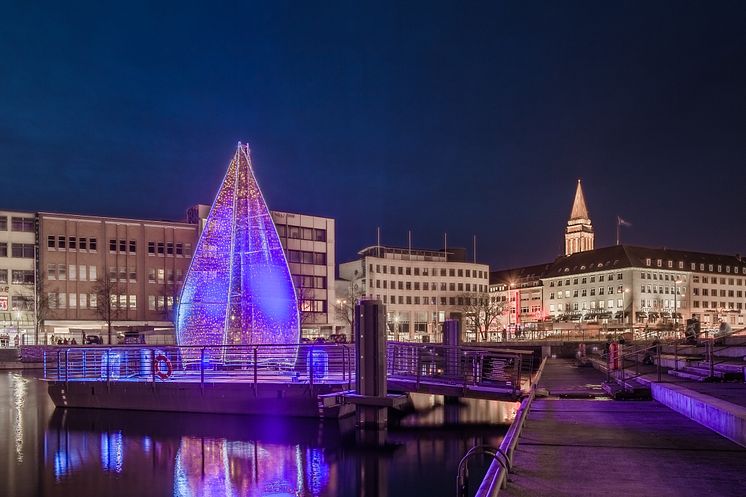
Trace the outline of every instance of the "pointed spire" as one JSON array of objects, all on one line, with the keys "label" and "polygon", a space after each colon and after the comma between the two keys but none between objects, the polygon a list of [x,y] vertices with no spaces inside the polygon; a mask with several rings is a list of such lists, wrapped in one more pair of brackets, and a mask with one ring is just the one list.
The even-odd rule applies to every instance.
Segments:
[{"label": "pointed spire", "polygon": [[578,180],[577,187],[574,199],[574,201],[570,217],[570,221],[574,220],[583,219],[589,219],[589,216],[585,201],[580,178]]},{"label": "pointed spire", "polygon": [[[217,346],[209,350],[212,359],[218,359],[221,352],[220,346],[231,345],[248,346],[258,344],[296,344],[300,339],[298,302],[286,258],[269,210],[253,173],[249,148],[239,142],[238,147],[214,202],[198,242],[184,282],[177,313],[176,334],[179,345]],[[290,347],[287,352],[281,351],[275,359],[290,363],[294,363],[297,349]]]}]

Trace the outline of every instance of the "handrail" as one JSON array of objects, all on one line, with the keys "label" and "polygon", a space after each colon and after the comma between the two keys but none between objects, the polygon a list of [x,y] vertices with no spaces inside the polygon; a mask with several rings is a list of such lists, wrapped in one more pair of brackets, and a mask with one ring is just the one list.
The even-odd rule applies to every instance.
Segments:
[{"label": "handrail", "polygon": [[507,483],[507,476],[513,465],[513,457],[524,425],[533,401],[535,397],[536,389],[544,369],[547,359],[545,355],[537,371],[533,385],[531,386],[529,395],[522,401],[514,420],[496,452],[504,454],[506,460],[504,464],[500,462],[497,458],[494,458],[488,469],[486,474],[474,497],[496,497],[499,493],[501,489],[506,487]]}]

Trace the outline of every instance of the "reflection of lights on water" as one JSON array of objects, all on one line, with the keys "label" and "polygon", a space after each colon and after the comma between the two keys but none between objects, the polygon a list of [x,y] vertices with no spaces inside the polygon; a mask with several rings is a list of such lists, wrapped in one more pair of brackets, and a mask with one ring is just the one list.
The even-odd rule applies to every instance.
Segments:
[{"label": "reflection of lights on water", "polygon": [[325,461],[323,450],[318,448],[306,448],[306,467],[307,477],[310,492],[314,496],[318,496],[327,485],[329,480],[329,467]]},{"label": "reflection of lights on water", "polygon": [[24,458],[23,451],[23,433],[24,429],[23,422],[23,411],[28,384],[30,380],[24,378],[20,375],[16,374],[11,374],[11,389],[13,393],[14,418],[15,443],[16,461],[21,464]]},{"label": "reflection of lights on water", "polygon": [[247,442],[229,442],[223,439],[203,439],[183,436],[176,457],[174,475],[174,497],[210,496],[280,497],[319,496],[328,484],[329,469],[320,449],[304,449],[298,445],[293,446]]},{"label": "reflection of lights on water", "polygon": [[106,471],[113,471],[117,473],[121,473],[123,469],[124,452],[122,431],[111,433],[102,433],[100,438],[101,442],[100,452],[102,468]]}]

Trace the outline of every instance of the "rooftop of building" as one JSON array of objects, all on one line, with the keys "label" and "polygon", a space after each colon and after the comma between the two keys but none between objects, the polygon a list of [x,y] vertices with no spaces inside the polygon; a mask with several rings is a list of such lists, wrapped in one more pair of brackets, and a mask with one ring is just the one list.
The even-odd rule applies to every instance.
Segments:
[{"label": "rooftop of building", "polygon": [[377,257],[390,259],[420,261],[433,261],[450,262],[473,263],[473,261],[467,260],[466,248],[456,247],[445,249],[428,249],[377,245],[373,245],[360,250],[358,254],[364,257]]},{"label": "rooftop of building", "polygon": [[529,286],[539,284],[541,279],[545,276],[553,264],[552,262],[542,264],[517,268],[505,269],[490,272],[490,285],[499,285],[501,284],[519,286]]},{"label": "rooftop of building", "polygon": [[556,277],[566,274],[575,274],[618,269],[630,267],[648,267],[660,269],[683,270],[689,271],[694,262],[697,271],[718,272],[718,266],[725,272],[725,268],[738,267],[746,267],[746,260],[738,255],[715,254],[674,249],[664,247],[660,248],[626,245],[614,245],[576,253],[571,255],[558,257],[550,267],[544,277]]}]

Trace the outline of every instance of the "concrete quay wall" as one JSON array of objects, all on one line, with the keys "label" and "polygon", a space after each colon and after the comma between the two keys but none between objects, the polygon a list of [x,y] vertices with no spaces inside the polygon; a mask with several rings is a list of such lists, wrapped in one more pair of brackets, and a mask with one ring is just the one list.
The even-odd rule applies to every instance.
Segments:
[{"label": "concrete quay wall", "polygon": [[657,383],[653,382],[650,385],[653,398],[671,409],[708,428],[742,446],[746,447],[746,408],[705,394],[700,393],[676,384],[666,383]]}]

